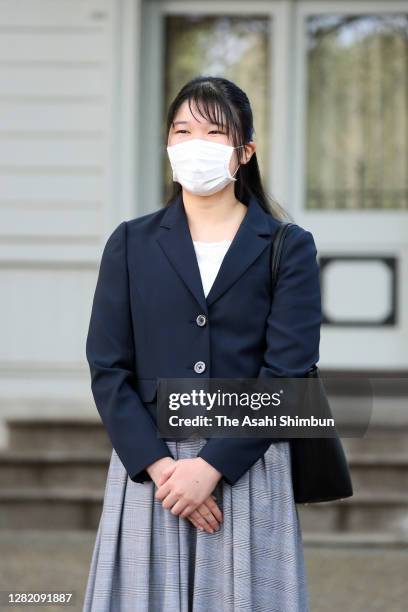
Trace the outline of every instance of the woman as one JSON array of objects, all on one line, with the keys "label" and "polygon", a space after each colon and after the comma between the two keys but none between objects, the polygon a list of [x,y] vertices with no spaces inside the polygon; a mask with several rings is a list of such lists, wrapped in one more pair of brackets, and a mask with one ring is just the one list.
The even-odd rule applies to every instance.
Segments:
[{"label": "woman", "polygon": [[251,108],[246,94],[233,83],[223,78],[197,77],[184,86],[168,109],[167,148],[176,189],[163,209],[120,224],[108,238],[102,257],[87,340],[87,353],[96,405],[112,443],[113,449],[84,602],[83,612],[196,612],[244,610],[250,612],[308,612],[309,603],[300,527],[292,489],[289,440],[257,438],[162,438],[157,435],[156,405],[157,381],[161,378],[261,378],[302,376],[318,361],[321,315],[319,272],[313,235],[294,223],[285,239],[278,282],[271,300],[270,281],[271,244],[284,215],[278,204],[269,205],[262,186],[257,160]]}]

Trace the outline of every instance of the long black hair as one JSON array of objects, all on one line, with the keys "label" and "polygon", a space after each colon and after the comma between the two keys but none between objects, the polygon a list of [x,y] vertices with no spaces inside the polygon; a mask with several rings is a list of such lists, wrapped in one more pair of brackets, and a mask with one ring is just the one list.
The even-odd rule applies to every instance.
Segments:
[{"label": "long black hair", "polygon": [[[244,91],[231,81],[225,78],[208,76],[199,76],[190,80],[183,86],[170,105],[167,114],[166,134],[168,134],[178,110],[186,99],[191,112],[194,116],[191,106],[192,101],[202,117],[213,123],[221,126],[232,139],[234,146],[245,144],[252,140],[254,135],[253,116],[249,100]],[[292,219],[288,212],[272,197],[264,190],[255,151],[247,164],[240,163],[244,160],[243,148],[238,148],[237,152],[240,165],[236,175],[237,180],[234,185],[235,197],[248,206],[250,195],[254,196],[266,212],[279,219]],[[182,186],[177,182],[173,182],[171,195],[165,204],[167,207],[182,191]]]}]

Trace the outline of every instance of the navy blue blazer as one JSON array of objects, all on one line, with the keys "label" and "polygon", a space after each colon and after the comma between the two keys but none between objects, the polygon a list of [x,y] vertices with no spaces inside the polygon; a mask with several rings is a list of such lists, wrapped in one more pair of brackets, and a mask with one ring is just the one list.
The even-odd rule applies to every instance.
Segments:
[{"label": "navy blue blazer", "polygon": [[[90,367],[91,387],[96,406],[112,444],[132,481],[141,482],[151,479],[145,468],[160,458],[172,455],[164,439],[158,437],[155,417],[157,378],[221,378],[292,377],[303,376],[319,359],[321,308],[319,267],[313,234],[296,224],[290,227],[284,243],[278,282],[271,301],[270,268],[271,248],[276,230],[281,222],[263,210],[256,198],[250,198],[247,212],[223,260],[217,276],[206,299],[181,193],[168,207],[119,224],[109,237],[102,254],[86,343],[86,356]],[[215,438],[210,438],[198,454],[222,473],[226,482],[233,484],[263,455],[272,442],[271,438]],[[193,367],[199,361],[205,363],[202,370]]]}]

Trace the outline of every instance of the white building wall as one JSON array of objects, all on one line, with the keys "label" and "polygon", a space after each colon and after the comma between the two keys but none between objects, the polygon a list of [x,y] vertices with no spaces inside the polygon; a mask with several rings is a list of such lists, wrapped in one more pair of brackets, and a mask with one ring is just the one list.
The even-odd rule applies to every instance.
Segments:
[{"label": "white building wall", "polygon": [[[85,358],[85,341],[97,271],[105,238],[119,221],[136,213],[136,204],[132,198],[131,165],[132,120],[127,120],[127,130],[123,130],[117,118],[135,111],[132,73],[126,80],[122,72],[130,67],[121,63],[123,39],[118,36],[124,20],[128,22],[122,32],[131,27],[129,16],[133,19],[139,2],[114,0],[0,0],[0,367],[0,422],[8,415],[54,416],[95,415],[96,411],[90,396],[88,367]],[[128,155],[127,164],[121,164],[120,154]],[[127,59],[134,57],[132,49],[126,48]]]}]

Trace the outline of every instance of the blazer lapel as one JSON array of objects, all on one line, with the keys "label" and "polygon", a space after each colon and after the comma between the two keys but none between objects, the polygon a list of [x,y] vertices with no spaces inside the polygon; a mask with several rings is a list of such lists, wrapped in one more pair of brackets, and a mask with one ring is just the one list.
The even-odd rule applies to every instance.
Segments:
[{"label": "blazer lapel", "polygon": [[272,226],[269,221],[270,215],[264,211],[255,198],[251,196],[248,206],[248,210],[238,229],[230,246],[226,253],[214,282],[206,298],[208,306],[212,305],[219,298],[233,285],[260,255],[270,243],[272,230]]},{"label": "blazer lapel", "polygon": [[190,232],[181,193],[167,208],[160,224],[161,228],[162,227],[167,229],[158,236],[157,241],[177,273],[186,285],[202,308],[203,313],[208,314],[207,304],[201,280],[200,272]]},{"label": "blazer lapel", "polygon": [[248,206],[248,210],[237,231],[231,244],[226,253],[214,282],[206,298],[204,294],[199,268],[181,194],[180,193],[166,210],[160,225],[168,230],[160,235],[157,239],[168,259],[202,308],[204,313],[208,314],[208,307],[214,303],[221,295],[227,291],[260,255],[270,242],[273,231],[270,221],[271,217],[261,206],[255,197],[251,196]]}]

